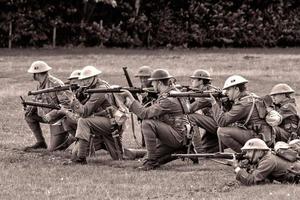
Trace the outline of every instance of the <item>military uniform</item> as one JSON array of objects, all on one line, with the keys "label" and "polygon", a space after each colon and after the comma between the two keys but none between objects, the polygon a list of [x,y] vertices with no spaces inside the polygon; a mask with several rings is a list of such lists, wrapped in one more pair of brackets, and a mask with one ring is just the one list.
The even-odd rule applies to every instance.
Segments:
[{"label": "military uniform", "polygon": [[[167,155],[169,155],[175,151],[184,148],[184,145],[183,145],[187,131],[186,127],[189,123],[187,117],[184,113],[183,109],[187,111],[187,104],[181,100],[176,98],[171,98],[167,97],[163,94],[160,94],[158,98],[151,107],[145,107],[141,105],[137,100],[133,101],[129,106],[129,110],[136,114],[140,118],[142,119],[142,128],[145,139],[148,157],[147,162],[151,165],[157,165],[159,159]],[[167,93],[177,89],[169,86],[169,89],[163,92]]]},{"label": "military uniform", "polygon": [[[25,119],[29,127],[33,133],[36,138],[37,142],[44,142],[45,140],[42,134],[40,123],[50,123],[50,134],[51,134],[49,150],[51,151],[56,150],[56,147],[60,145],[66,138],[68,134],[64,129],[62,125],[60,119],[64,116],[57,110],[53,110],[46,108],[34,107],[30,107],[25,114]],[[62,92],[52,92],[50,93],[40,94],[35,97],[34,101],[38,101],[43,103],[52,104],[59,104],[59,96],[62,95]],[[37,90],[54,87],[60,86],[64,85],[62,81],[48,74],[43,83],[38,86]]]},{"label": "military uniform", "polygon": [[[272,135],[271,128],[264,119],[266,114],[266,111],[261,101],[256,97],[254,95],[247,92],[242,92],[239,97],[235,101],[231,108],[228,112],[224,112],[218,104],[212,105],[213,118],[214,118],[219,127],[217,133],[222,143],[223,144],[237,152],[241,152],[241,148],[245,143],[249,139],[256,137],[263,139],[269,146],[273,144],[273,139]],[[252,112],[250,117],[249,114],[250,112]]]},{"label": "military uniform", "polygon": [[[74,100],[71,106],[72,110],[77,113],[82,117],[79,118],[75,137],[80,140],[75,144],[80,146],[80,148],[74,148],[77,149],[81,149],[77,152],[74,152],[76,156],[81,158],[85,158],[87,154],[88,144],[91,138],[91,135],[95,135],[95,139],[98,138],[102,142],[96,141],[93,142],[101,144],[100,143],[104,142],[106,148],[110,154],[113,159],[118,159],[118,155],[114,140],[112,136],[112,126],[111,121],[108,116],[107,110],[111,105],[108,100],[106,94],[102,93],[94,93],[90,95],[89,99],[83,106],[78,100]],[[94,88],[101,87],[99,81],[95,84]]]},{"label": "military uniform", "polygon": [[291,138],[292,133],[293,134],[297,135],[297,133],[299,118],[297,112],[296,103],[294,97],[283,102],[279,105],[276,105],[275,109],[282,117],[282,121],[280,125],[275,127],[273,127],[273,129],[276,135],[276,141],[282,141],[286,142],[295,138]]},{"label": "military uniform", "polygon": [[242,184],[249,185],[253,185],[265,183],[272,182],[275,180],[280,182],[283,183],[298,183],[299,181],[299,176],[298,178],[292,173],[288,171],[291,170],[300,172],[300,161],[292,162],[290,162],[273,154],[271,151],[268,151],[258,162],[252,169],[251,172],[248,171],[244,169],[239,170],[236,175],[236,179],[242,183]]},{"label": "military uniform", "polygon": [[[196,131],[194,134],[196,134],[203,133],[200,135],[194,135],[194,143],[195,149],[198,153],[203,152],[210,152],[210,153],[219,151],[218,142],[217,132],[218,126],[212,116],[211,105],[211,101],[206,98],[197,98],[190,106],[190,112],[193,114],[189,114],[189,115],[191,122],[195,123],[196,125],[204,130],[201,132]],[[204,86],[202,91],[210,91],[214,92],[216,91],[216,87],[214,87],[209,84]],[[197,141],[197,137],[200,137],[200,141],[198,143]],[[201,110],[201,113],[196,113],[194,112]]]}]

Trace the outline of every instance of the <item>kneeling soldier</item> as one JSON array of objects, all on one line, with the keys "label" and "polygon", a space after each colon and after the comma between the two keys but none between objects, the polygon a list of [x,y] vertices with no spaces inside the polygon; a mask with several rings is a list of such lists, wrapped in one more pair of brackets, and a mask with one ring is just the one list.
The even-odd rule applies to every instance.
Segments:
[{"label": "kneeling soldier", "polygon": [[256,138],[248,140],[242,148],[246,153],[245,157],[249,160],[251,167],[251,171],[248,171],[242,168],[238,167],[237,163],[234,164],[236,175],[236,179],[243,184],[248,185],[253,185],[273,182],[275,180],[282,183],[299,183],[300,161],[290,162],[278,156],[271,152],[269,148],[263,140]]},{"label": "kneeling soldier", "polygon": [[273,144],[274,140],[272,136],[271,127],[266,123],[265,118],[267,112],[263,102],[260,98],[255,95],[248,92],[246,86],[247,80],[241,76],[237,75],[233,75],[228,78],[225,82],[223,89],[230,100],[235,101],[231,108],[228,112],[224,112],[221,108],[219,104],[215,100],[215,99],[211,94],[212,104],[212,108],[213,116],[219,127],[217,133],[221,142],[227,147],[231,148],[236,152],[241,152],[241,148],[245,143],[248,140],[255,137],[263,139],[269,146]]},{"label": "kneeling soldier", "polygon": [[[106,148],[110,154],[113,159],[121,159],[119,155],[122,155],[122,147],[119,139],[118,144],[116,144],[112,134],[115,124],[112,124],[109,116],[107,110],[111,108],[111,104],[108,99],[106,93],[92,93],[87,101],[84,105],[80,103],[78,99],[74,99],[71,105],[72,110],[77,113],[81,116],[78,121],[77,128],[75,136],[78,139],[72,152],[71,163],[80,164],[87,164],[86,157],[88,152],[89,146],[89,142],[93,143],[96,141],[91,141],[93,137],[102,139],[104,143]],[[87,66],[82,69],[79,79],[83,85],[90,89],[93,89],[101,87],[106,87],[106,83],[98,78],[98,75],[102,72],[91,66]]]},{"label": "kneeling soldier", "polygon": [[121,94],[126,100],[126,104],[132,112],[142,119],[142,130],[144,135],[148,158],[140,169],[145,170],[151,170],[156,168],[160,165],[159,160],[177,150],[184,148],[184,142],[189,124],[186,114],[187,112],[187,105],[184,101],[177,98],[169,98],[166,94],[176,90],[173,85],[172,80],[173,76],[170,75],[169,72],[163,69],[157,69],[151,74],[151,78],[149,78],[152,82],[155,91],[159,92],[159,98],[149,107],[143,107],[141,103],[135,100],[131,93],[127,91]]},{"label": "kneeling soldier", "polygon": [[[60,120],[63,116],[58,110],[29,106],[26,108],[25,119],[29,127],[33,133],[37,141],[34,145],[26,147],[24,150],[26,151],[39,148],[46,149],[47,145],[43,136],[41,127],[39,123],[45,123],[50,124],[50,146],[47,148],[51,151],[55,150],[67,139],[68,133],[64,129],[62,125]],[[51,68],[48,64],[43,61],[37,61],[33,62],[27,72],[33,74],[33,79],[40,83],[37,87],[38,90],[54,87],[62,86],[63,82],[49,74],[49,70],[51,70]],[[50,104],[58,104],[60,103],[59,99],[63,92],[52,92],[48,93],[36,95],[34,101]]]}]

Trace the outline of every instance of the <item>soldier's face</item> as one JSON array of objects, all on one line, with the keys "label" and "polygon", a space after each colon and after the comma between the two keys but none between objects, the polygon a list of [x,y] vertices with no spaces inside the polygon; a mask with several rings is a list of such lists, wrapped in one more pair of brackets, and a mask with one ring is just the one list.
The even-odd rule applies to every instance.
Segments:
[{"label": "soldier's face", "polygon": [[89,87],[92,86],[93,83],[95,78],[94,77],[90,77],[90,78],[83,79],[80,81],[80,85],[83,86]]},{"label": "soldier's face", "polygon": [[274,103],[275,104],[280,104],[285,98],[285,94],[276,94],[271,96]]},{"label": "soldier's face", "polygon": [[139,77],[140,79],[140,83],[142,88],[146,88],[150,86],[151,86],[151,81],[148,80],[149,77],[145,76],[141,76]]},{"label": "soldier's face", "polygon": [[159,83],[158,81],[152,81],[151,83],[155,92],[159,92],[159,85],[158,87]]},{"label": "soldier's face", "polygon": [[234,101],[237,97],[238,99],[238,97],[240,93],[238,88],[236,87],[231,87],[225,90],[225,95],[227,95],[229,99],[229,100],[233,100]]},{"label": "soldier's face", "polygon": [[260,159],[263,153],[263,151],[259,150],[247,150],[245,156],[251,163],[257,163],[259,159]]},{"label": "soldier's face", "polygon": [[203,80],[201,79],[191,79],[192,86],[193,88],[197,88],[202,89],[199,87],[203,86]]}]

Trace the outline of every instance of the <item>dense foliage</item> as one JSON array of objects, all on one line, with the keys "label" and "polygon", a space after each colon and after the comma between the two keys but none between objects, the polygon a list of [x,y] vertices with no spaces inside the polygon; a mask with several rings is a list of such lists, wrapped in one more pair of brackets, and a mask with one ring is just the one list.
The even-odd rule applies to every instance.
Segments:
[{"label": "dense foliage", "polygon": [[12,41],[13,47],[44,47],[52,45],[53,30],[56,26],[57,34],[56,45],[61,46],[99,46],[103,45],[109,47],[190,47],[253,47],[300,46],[300,0],[294,0],[116,0],[116,6],[104,1],[80,0],[70,0],[66,1],[56,0],[0,0],[0,47],[8,47],[9,25],[12,21]]}]

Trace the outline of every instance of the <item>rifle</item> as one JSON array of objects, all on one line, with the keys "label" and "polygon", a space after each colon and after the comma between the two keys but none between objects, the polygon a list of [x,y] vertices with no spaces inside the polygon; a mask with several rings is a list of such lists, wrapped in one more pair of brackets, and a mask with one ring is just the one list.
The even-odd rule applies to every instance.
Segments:
[{"label": "rifle", "polygon": [[54,109],[58,110],[62,108],[58,105],[54,104],[49,104],[37,102],[27,101],[24,100],[22,96],[20,96],[21,100],[22,105],[23,103],[24,108],[26,108],[26,106],[32,106],[45,108]]},{"label": "rifle", "polygon": [[225,153],[220,152],[216,153],[205,153],[187,154],[172,154],[171,156],[175,158],[198,158],[215,159],[232,159],[241,160],[245,159],[245,154],[243,153]]},{"label": "rifle", "polygon": [[74,91],[80,88],[81,87],[77,84],[73,84],[69,85],[59,86],[43,89],[34,91],[30,91],[29,90],[28,95],[36,95],[44,93],[57,92],[61,91],[70,90]]},{"label": "rifle", "polygon": [[127,90],[133,94],[133,96],[137,94],[135,93],[140,93],[147,92],[147,89],[140,88],[134,87],[113,87],[109,88],[100,88],[92,89],[88,89],[83,92],[88,93],[119,93],[123,92],[122,89],[123,89]]},{"label": "rifle", "polygon": [[111,124],[112,138],[113,136],[114,143],[117,153],[118,158],[119,160],[123,160],[123,153],[121,139],[120,132],[120,128],[115,119],[113,113],[112,108],[107,108],[106,111],[107,109],[108,116],[110,120]]},{"label": "rifle", "polygon": [[[127,67],[122,67],[122,68],[124,72],[124,74],[126,78],[128,85],[130,88],[133,88],[133,85],[130,77],[127,70]],[[133,93],[133,97],[137,100],[139,101],[138,97],[136,93]]]},{"label": "rifle", "polygon": [[202,92],[176,92],[168,93],[167,95],[168,97],[183,98],[192,98],[190,97],[198,98],[196,97],[201,98],[206,98],[211,96],[209,95],[215,96],[213,97],[219,98],[228,97],[221,92],[214,92],[204,91]]}]

